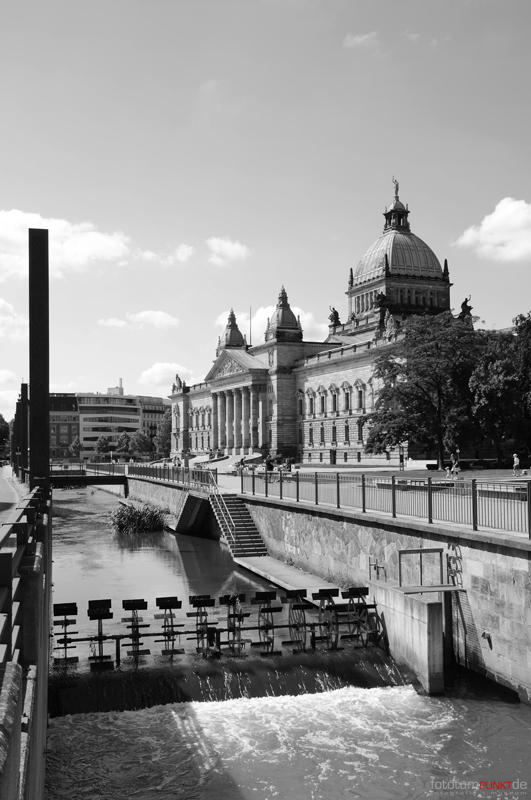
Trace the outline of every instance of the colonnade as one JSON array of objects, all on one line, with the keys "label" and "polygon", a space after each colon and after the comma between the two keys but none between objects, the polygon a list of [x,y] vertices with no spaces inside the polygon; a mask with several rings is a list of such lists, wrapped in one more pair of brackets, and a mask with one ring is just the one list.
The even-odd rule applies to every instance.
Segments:
[{"label": "colonnade", "polygon": [[213,448],[227,450],[229,454],[242,454],[251,452],[267,445],[266,414],[267,414],[265,386],[246,386],[233,389],[212,392],[212,414]]}]

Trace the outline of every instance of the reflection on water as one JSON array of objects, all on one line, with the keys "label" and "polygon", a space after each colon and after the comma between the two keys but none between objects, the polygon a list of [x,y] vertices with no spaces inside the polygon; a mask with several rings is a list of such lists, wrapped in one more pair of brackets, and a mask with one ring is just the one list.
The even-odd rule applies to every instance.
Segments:
[{"label": "reflection on water", "polygon": [[[121,620],[127,613],[122,610],[123,599],[142,598],[148,602],[148,610],[141,614],[153,631],[161,629],[162,622],[154,620],[154,614],[159,612],[155,601],[156,597],[177,596],[184,601],[182,610],[176,613],[178,622],[185,623],[186,629],[193,629],[195,622],[186,617],[189,595],[210,594],[214,597],[224,594],[241,593],[253,594],[263,589],[274,588],[271,583],[236,566],[228,550],[215,541],[167,533],[126,536],[114,533],[108,525],[108,516],[118,503],[116,496],[104,492],[87,489],[56,491],[53,499],[54,603],[78,602],[78,616],[76,628],[80,637],[94,636],[97,631],[97,623],[89,620],[86,612],[89,600],[111,599],[114,618],[103,623],[105,634],[123,634],[127,631]],[[152,644],[147,636],[144,645],[153,650],[153,654],[142,658],[141,663],[146,666],[164,662],[159,655],[162,644]],[[75,653],[81,658],[77,671],[88,669],[89,644],[83,642]],[[212,611],[211,617],[224,623],[227,609],[217,606]],[[183,640],[180,644],[192,652],[196,642]],[[105,651],[114,654],[114,643],[108,643]],[[124,648],[124,666],[128,663]]]}]

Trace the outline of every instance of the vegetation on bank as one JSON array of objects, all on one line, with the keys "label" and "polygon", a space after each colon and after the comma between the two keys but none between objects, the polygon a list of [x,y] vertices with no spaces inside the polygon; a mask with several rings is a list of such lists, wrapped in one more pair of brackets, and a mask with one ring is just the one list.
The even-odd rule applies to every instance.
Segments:
[{"label": "vegetation on bank", "polygon": [[147,503],[141,506],[125,505],[122,504],[110,514],[109,523],[115,533],[124,534],[130,534],[160,532],[164,530],[168,510]]}]

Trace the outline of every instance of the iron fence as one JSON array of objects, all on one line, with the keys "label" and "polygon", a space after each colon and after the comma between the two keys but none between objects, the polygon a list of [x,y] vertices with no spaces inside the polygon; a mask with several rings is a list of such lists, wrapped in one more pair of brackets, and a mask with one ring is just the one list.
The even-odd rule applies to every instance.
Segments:
[{"label": "iron fence", "polygon": [[480,527],[531,535],[531,484],[479,483],[475,480],[434,480],[430,477],[423,480],[390,477],[317,472],[289,473],[241,473],[241,493],[294,500],[298,502],[380,513],[396,517],[414,517],[432,522],[444,522],[470,526],[475,531]]}]

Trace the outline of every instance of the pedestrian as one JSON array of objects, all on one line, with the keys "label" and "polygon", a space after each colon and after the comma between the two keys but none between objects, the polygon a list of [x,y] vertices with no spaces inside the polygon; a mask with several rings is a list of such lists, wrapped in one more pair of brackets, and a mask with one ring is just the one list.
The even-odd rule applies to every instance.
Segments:
[{"label": "pedestrian", "polygon": [[451,472],[453,477],[457,480],[459,479],[460,469],[460,465],[459,458],[454,454],[452,454],[451,459],[452,457],[452,461]]},{"label": "pedestrian", "polygon": [[520,462],[517,453],[513,454],[513,476],[516,477],[519,475],[520,467]]},{"label": "pedestrian", "polygon": [[[449,479],[452,477],[451,468],[451,463],[448,463],[446,466],[446,478]],[[452,458],[453,460],[453,455]]]}]

